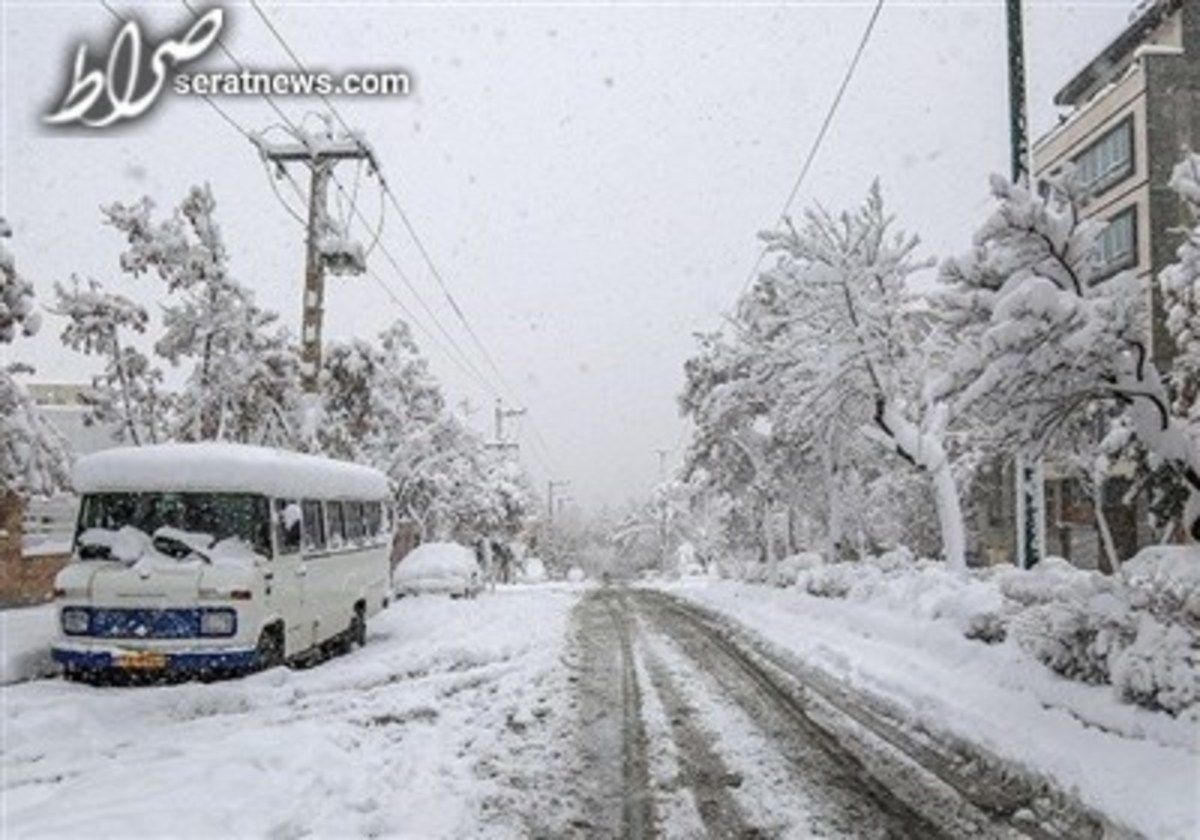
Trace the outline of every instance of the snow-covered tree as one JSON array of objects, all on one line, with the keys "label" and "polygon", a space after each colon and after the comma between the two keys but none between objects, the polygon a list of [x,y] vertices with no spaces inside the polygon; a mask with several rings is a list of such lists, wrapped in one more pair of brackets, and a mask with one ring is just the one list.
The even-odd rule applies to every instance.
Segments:
[{"label": "snow-covered tree", "polygon": [[75,277],[71,289],[55,283],[57,304],[53,312],[68,319],[61,337],[65,345],[82,353],[99,356],[104,362],[104,372],[93,377],[92,386],[82,396],[89,409],[87,423],[113,424],[117,440],[134,445],[159,442],[164,434],[166,399],[161,389],[162,371],[151,364],[150,359],[131,343],[129,333],[140,335],[145,333],[149,319],[145,308],[120,295],[106,292],[96,280],[90,280],[83,286]]},{"label": "snow-covered tree", "polygon": [[278,326],[278,316],[255,305],[253,292],[233,277],[223,236],[214,216],[217,204],[209,187],[193,187],[178,209],[163,222],[152,219],[154,204],[148,197],[133,205],[116,204],[104,209],[106,221],[124,236],[129,246],[121,258],[122,269],[135,276],[154,272],[165,284],[169,302],[163,306],[164,333],[155,344],[156,352],[173,365],[193,365],[176,407],[175,436],[183,440],[221,439],[246,442],[285,441],[294,436],[289,416],[294,404],[297,361],[288,334]]},{"label": "snow-covered tree", "polygon": [[[15,365],[0,368],[0,502],[7,504],[13,496],[48,494],[69,485],[68,456],[62,439],[41,414],[33,400],[14,375],[29,368]],[[3,244],[3,240],[12,234],[7,222],[0,216],[0,345],[9,345],[19,336],[34,336],[40,325],[40,315],[34,310],[33,285],[19,273],[13,256]]]},{"label": "snow-covered tree", "polygon": [[321,380],[323,422],[317,438],[325,453],[367,463],[385,472],[393,481],[400,510],[420,526],[425,538],[455,538],[469,543],[479,538],[513,536],[523,528],[533,509],[533,494],[526,477],[514,461],[486,449],[482,440],[447,411],[441,390],[407,325],[397,321],[373,342],[363,339],[333,343],[326,349]]},{"label": "snow-covered tree", "polygon": [[854,440],[850,431],[864,433],[925,474],[931,481],[941,529],[943,556],[956,569],[965,566],[965,534],[956,480],[944,441],[950,409],[922,387],[930,356],[922,353],[930,330],[927,314],[914,306],[908,279],[925,264],[915,259],[917,238],[895,230],[876,183],[861,208],[836,217],[820,209],[807,212],[802,225],[767,235],[768,249],[780,255],[778,266],[764,273],[742,305],[739,318],[750,323],[760,362],[755,380],[777,400],[774,422],[790,430],[789,437],[825,447],[827,459]]},{"label": "snow-covered tree", "polygon": [[[960,411],[976,413],[999,440],[1035,451],[1044,450],[1067,423],[1096,402],[1112,401],[1122,408],[1133,434],[1155,462],[1164,465],[1200,501],[1200,451],[1181,417],[1173,413],[1166,382],[1150,359],[1144,337],[1143,293],[1131,271],[1107,277],[1100,274],[1094,251],[1102,223],[1081,218],[1079,196],[1069,174],[1043,197],[997,176],[991,186],[999,207],[976,235],[975,249],[965,257],[948,261],[942,266],[945,312],[964,341],[938,391],[945,399],[954,399]],[[1200,502],[1194,501],[1191,508],[1200,514]]]},{"label": "snow-covered tree", "polygon": [[[701,351],[687,363],[681,409],[696,425],[685,466],[687,475],[704,475],[711,486],[737,500],[746,500],[773,578],[777,522],[787,522],[785,544],[795,549],[796,500],[816,484],[824,487],[827,503],[824,524],[831,559],[845,551],[843,528],[850,525],[864,550],[873,538],[865,518],[850,516],[851,495],[867,499],[870,483],[888,479],[906,463],[928,476],[939,519],[943,555],[957,568],[965,565],[965,538],[955,476],[945,439],[949,408],[923,387],[931,362],[942,354],[935,314],[917,305],[908,285],[911,275],[926,265],[914,258],[917,239],[895,231],[876,184],[860,209],[836,217],[820,209],[806,213],[800,225],[763,235],[778,264],[763,273],[741,301],[726,333],[701,337]],[[863,445],[870,441],[884,444],[885,451]]]},{"label": "snow-covered tree", "polygon": [[1177,251],[1177,261],[1162,271],[1159,280],[1167,316],[1166,325],[1176,347],[1170,374],[1175,412],[1194,428],[1200,425],[1200,154],[1190,153],[1174,169],[1171,185],[1176,190],[1188,211],[1192,227],[1184,233],[1184,240]]}]

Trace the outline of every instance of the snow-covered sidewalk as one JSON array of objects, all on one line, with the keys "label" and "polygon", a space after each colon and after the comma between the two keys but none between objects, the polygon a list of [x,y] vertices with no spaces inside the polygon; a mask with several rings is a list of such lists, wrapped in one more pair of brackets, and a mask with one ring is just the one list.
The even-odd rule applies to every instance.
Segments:
[{"label": "snow-covered sidewalk", "polygon": [[1045,776],[1121,826],[1154,838],[1194,838],[1200,830],[1200,747],[1195,716],[1172,717],[1118,702],[1111,687],[1070,682],[1037,663],[1010,640],[992,645],[966,638],[957,622],[929,619],[936,610],[920,609],[921,605],[815,597],[801,590],[703,579],[664,585],[667,590],[737,623],[776,651],[825,674],[887,706],[891,715],[914,727],[966,741],[1025,770]]},{"label": "snow-covered sidewalk", "polygon": [[368,646],[307,671],[275,670],[228,682],[143,688],[97,688],[49,679],[3,687],[3,743],[0,758],[0,835],[16,837],[75,836],[419,836],[423,837],[522,836],[542,805],[515,781],[543,775],[572,724],[562,662],[569,614],[579,592],[530,589],[487,594],[472,602],[423,597],[403,600],[372,621]]}]

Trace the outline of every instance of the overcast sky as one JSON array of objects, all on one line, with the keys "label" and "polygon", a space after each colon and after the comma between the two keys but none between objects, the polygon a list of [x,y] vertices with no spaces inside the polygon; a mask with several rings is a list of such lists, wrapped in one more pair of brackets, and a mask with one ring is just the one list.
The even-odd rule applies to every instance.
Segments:
[{"label": "overcast sky", "polygon": [[[872,1],[785,4],[507,4],[264,3],[268,14],[307,65],[332,71],[403,68],[414,74],[415,94],[406,99],[337,99],[349,123],[365,130],[413,223],[477,331],[549,446],[552,465],[537,457],[527,420],[521,434],[525,459],[540,482],[550,474],[571,480],[574,497],[591,506],[643,494],[657,475],[656,447],[676,450],[683,437],[675,402],[694,332],[716,328],[739,291],[758,251],[755,233],[774,222],[871,12]],[[122,131],[54,134],[39,127],[39,116],[61,92],[70,55],[81,38],[105,41],[114,20],[99,3],[0,2],[3,18],[1,208],[16,230],[11,248],[45,304],[72,272],[94,276],[148,305],[156,299],[154,280],[129,281],[116,270],[117,236],[99,225],[99,205],[149,194],[163,209],[176,204],[192,183],[210,182],[238,276],[254,288],[261,303],[298,325],[303,275],[302,229],[280,204],[252,147],[201,101],[166,95],[149,118]],[[876,175],[903,226],[920,234],[932,256],[962,250],[987,209],[986,176],[1008,168],[1003,1],[913,2],[888,1],[862,62],[798,202],[840,208],[858,202]],[[1035,134],[1054,122],[1053,92],[1126,24],[1133,0],[1030,1],[1026,3],[1030,104]],[[330,279],[326,336],[374,335],[401,313],[371,279]],[[234,55],[253,69],[291,69],[285,54],[249,6],[231,4],[224,35]],[[59,321],[50,316],[40,336],[9,349],[9,360],[31,361],[44,381],[84,381],[94,370],[89,361],[58,346]],[[457,325],[402,226],[393,215],[384,236],[419,292],[489,380],[497,379]],[[424,344],[451,400],[471,399],[476,427],[490,430],[492,395],[425,339]],[[262,129],[279,119],[260,98],[220,100],[246,129]],[[188,18],[178,2],[141,6],[113,1],[117,10],[139,9],[158,31],[173,31]],[[431,330],[432,324],[386,261],[374,259],[380,275]],[[321,103],[291,98],[282,105],[294,121]],[[361,205],[373,218],[379,204],[368,184]],[[205,64],[215,70],[231,63],[216,53]]]}]

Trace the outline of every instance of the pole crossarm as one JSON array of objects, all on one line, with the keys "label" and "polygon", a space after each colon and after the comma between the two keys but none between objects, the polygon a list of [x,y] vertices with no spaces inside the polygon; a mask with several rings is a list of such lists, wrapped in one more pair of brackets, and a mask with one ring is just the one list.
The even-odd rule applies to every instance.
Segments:
[{"label": "pole crossarm", "polygon": [[322,362],[322,339],[325,291],[325,271],[328,258],[321,248],[322,229],[327,223],[327,189],[334,167],[342,160],[365,160],[374,167],[372,154],[366,144],[354,138],[328,138],[315,145],[303,142],[287,143],[266,143],[259,138],[255,142],[264,158],[281,167],[288,163],[303,163],[311,172],[306,239],[306,261],[301,333],[302,385],[305,393],[317,393]]}]

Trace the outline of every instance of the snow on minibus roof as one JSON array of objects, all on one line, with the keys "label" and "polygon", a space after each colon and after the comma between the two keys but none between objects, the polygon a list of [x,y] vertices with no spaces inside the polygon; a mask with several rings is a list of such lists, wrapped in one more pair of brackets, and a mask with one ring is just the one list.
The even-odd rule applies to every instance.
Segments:
[{"label": "snow on minibus roof", "polygon": [[361,465],[277,449],[226,443],[177,443],[150,446],[109,449],[79,459],[74,468],[74,487],[80,493],[116,491],[199,492],[239,492],[260,494],[278,498],[383,499],[388,496],[388,480],[382,472]]}]

